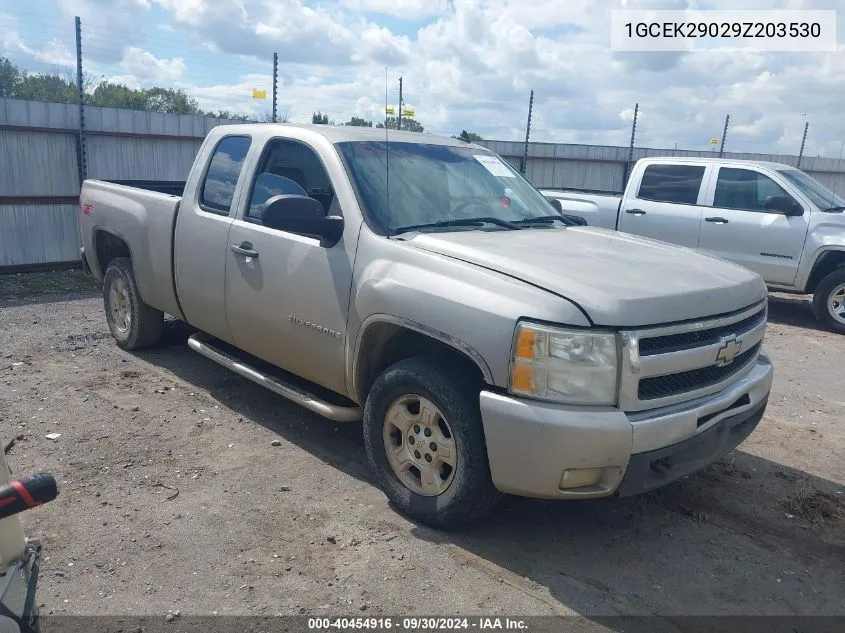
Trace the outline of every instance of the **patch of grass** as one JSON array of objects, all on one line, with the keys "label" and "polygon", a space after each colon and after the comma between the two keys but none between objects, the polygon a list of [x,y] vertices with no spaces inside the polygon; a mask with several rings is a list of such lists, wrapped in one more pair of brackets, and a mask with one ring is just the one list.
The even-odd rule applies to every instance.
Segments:
[{"label": "patch of grass", "polygon": [[828,521],[845,522],[845,502],[830,494],[802,486],[794,493],[779,500],[780,505],[789,513],[799,517],[812,523],[820,523]]},{"label": "patch of grass", "polygon": [[27,298],[42,295],[54,294],[99,292],[99,287],[95,280],[80,269],[69,269],[53,271],[16,273],[0,275],[0,298],[8,300],[12,299]]}]

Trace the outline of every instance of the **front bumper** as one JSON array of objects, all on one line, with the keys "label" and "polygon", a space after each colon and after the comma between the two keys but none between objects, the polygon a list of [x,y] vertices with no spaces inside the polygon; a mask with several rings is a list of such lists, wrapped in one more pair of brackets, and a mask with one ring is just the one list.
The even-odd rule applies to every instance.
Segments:
[{"label": "front bumper", "polygon": [[[617,492],[623,496],[639,493],[667,484],[708,465],[739,445],[755,428],[764,414],[773,378],[772,364],[762,351],[755,365],[737,381],[720,393],[676,406],[629,415],[613,407],[573,407],[516,398],[487,391],[481,392],[480,405],[493,484],[502,492],[537,498],[584,498],[608,496]],[[587,472],[597,479],[582,487],[561,488],[564,473],[575,482]]]}]

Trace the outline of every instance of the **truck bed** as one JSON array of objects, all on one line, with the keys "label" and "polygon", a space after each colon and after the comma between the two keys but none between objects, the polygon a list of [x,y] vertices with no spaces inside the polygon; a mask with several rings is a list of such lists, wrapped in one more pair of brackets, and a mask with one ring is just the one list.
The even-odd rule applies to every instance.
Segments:
[{"label": "truck bed", "polygon": [[98,254],[116,239],[131,247],[131,256],[140,293],[145,303],[174,316],[181,315],[174,288],[173,247],[174,228],[181,197],[173,192],[184,190],[184,183],[167,181],[117,181],[85,180],[80,195],[80,221],[85,255],[94,277],[101,281],[106,271],[100,269]]},{"label": "truck bed", "polygon": [[589,225],[612,230],[617,228],[617,218],[622,195],[620,194],[592,192],[590,193],[571,190],[562,190],[544,189],[540,192],[547,198],[553,198],[560,201],[563,213],[583,218]]},{"label": "truck bed", "polygon": [[105,180],[101,182],[107,182],[119,185],[181,197],[184,191],[186,181],[143,180]]}]

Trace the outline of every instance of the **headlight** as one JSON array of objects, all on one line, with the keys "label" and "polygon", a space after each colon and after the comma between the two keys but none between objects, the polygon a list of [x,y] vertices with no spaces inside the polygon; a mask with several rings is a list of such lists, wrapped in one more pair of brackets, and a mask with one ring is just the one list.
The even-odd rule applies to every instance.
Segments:
[{"label": "headlight", "polygon": [[612,406],[616,404],[618,387],[618,355],[617,334],[610,332],[594,332],[586,330],[569,330],[522,322],[517,327],[511,368],[510,391],[515,394],[529,396],[569,404]]}]

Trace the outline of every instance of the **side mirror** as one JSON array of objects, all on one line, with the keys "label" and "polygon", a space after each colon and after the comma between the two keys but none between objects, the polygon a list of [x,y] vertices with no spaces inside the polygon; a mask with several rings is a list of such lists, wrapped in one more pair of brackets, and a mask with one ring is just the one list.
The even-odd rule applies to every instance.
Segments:
[{"label": "side mirror", "polygon": [[563,212],[562,205],[559,199],[555,198],[547,198],[547,199],[551,204],[557,211],[557,212],[562,214]]},{"label": "side mirror", "polygon": [[262,224],[269,228],[321,238],[322,246],[330,247],[337,243],[342,236],[344,223],[341,216],[328,216],[322,204],[318,201],[308,196],[298,195],[278,195],[269,199],[261,215]]},{"label": "side mirror", "polygon": [[567,214],[561,214],[564,218],[573,224],[579,226],[588,226],[587,220],[581,217]]},{"label": "side mirror", "polygon": [[764,208],[780,212],[787,216],[803,216],[804,210],[800,203],[799,203],[789,196],[768,196],[764,202]]}]

